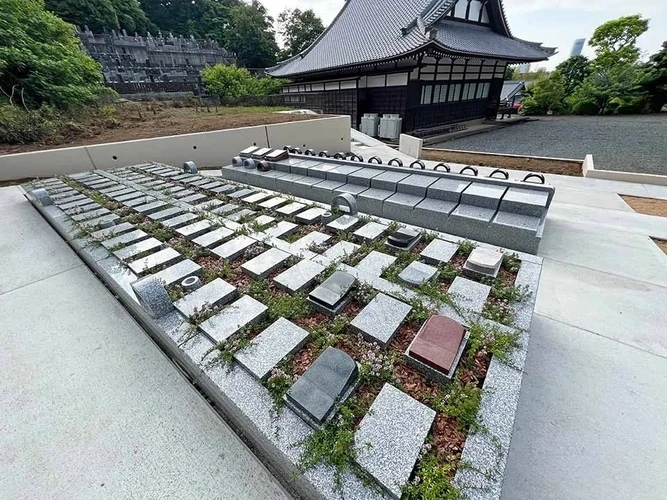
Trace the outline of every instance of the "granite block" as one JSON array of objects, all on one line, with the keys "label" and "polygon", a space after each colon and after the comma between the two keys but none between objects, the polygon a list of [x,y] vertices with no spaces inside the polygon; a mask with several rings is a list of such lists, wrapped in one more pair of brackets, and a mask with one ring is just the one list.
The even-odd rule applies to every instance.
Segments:
[{"label": "granite block", "polygon": [[383,204],[385,200],[392,196],[395,192],[373,188],[366,190],[357,196],[358,210],[364,213],[381,216],[383,212]]},{"label": "granite block", "polygon": [[289,292],[294,293],[300,292],[312,284],[319,275],[325,270],[325,266],[309,260],[301,260],[300,262],[284,271],[274,278],[274,282],[281,288]]},{"label": "granite block", "polygon": [[369,187],[364,185],[354,184],[348,183],[341,186],[334,191],[334,195],[337,195],[347,193],[356,196],[365,191],[369,189]]},{"label": "granite block", "polygon": [[470,181],[466,181],[457,179],[441,178],[427,188],[427,197],[441,200],[453,202],[457,204],[460,202],[462,192],[470,185]]},{"label": "granite block", "polygon": [[463,267],[464,273],[472,276],[497,278],[503,260],[504,254],[500,251],[481,247],[476,247],[468,257]]},{"label": "granite block", "polygon": [[485,241],[508,248],[525,252],[533,253],[537,253],[546,219],[524,215],[499,211],[493,219],[487,230],[487,237]]},{"label": "granite block", "polygon": [[363,167],[356,171],[349,174],[347,183],[351,184],[355,184],[368,187],[371,187],[371,180],[375,177],[380,175],[386,171],[382,170],[374,169],[366,167]]},{"label": "granite block", "polygon": [[205,306],[214,307],[226,304],[234,298],[237,292],[237,288],[217,277],[215,280],[203,286],[175,302],[174,305],[183,315],[190,317],[197,311],[202,311]]},{"label": "granite block", "polygon": [[157,252],[129,263],[128,266],[130,270],[139,275],[146,274],[154,270],[174,263],[182,259],[182,254],[171,248],[166,248]]},{"label": "granite block", "polygon": [[116,257],[122,260],[126,260],[142,253],[162,247],[163,243],[153,237],[147,239],[125,247],[113,252]]},{"label": "granite block", "polygon": [[241,218],[242,219],[248,218],[256,214],[258,212],[248,209],[243,209],[236,212],[234,213],[226,216],[227,219],[236,222],[240,222]]},{"label": "granite block", "polygon": [[451,213],[459,204],[453,202],[430,198],[427,198],[414,208],[412,216],[417,222],[412,222],[416,225],[424,226],[428,225],[429,228],[443,231],[445,230],[448,218]]},{"label": "granite block", "polygon": [[201,266],[188,259],[177,263],[163,270],[158,272],[153,275],[168,286],[181,281],[187,277],[201,274]]},{"label": "granite block", "polygon": [[458,245],[454,243],[449,242],[438,239],[435,239],[426,246],[420,255],[428,262],[432,264],[439,265],[448,263],[458,250]]},{"label": "granite block", "polygon": [[319,245],[325,243],[332,237],[328,235],[317,231],[313,231],[296,241],[291,244],[290,248],[294,253],[298,253],[308,249],[312,245]]},{"label": "granite block", "polygon": [[92,210],[74,215],[70,217],[75,221],[80,222],[86,220],[106,215],[112,213],[108,209],[104,208],[100,208],[98,209]]},{"label": "granite block", "polygon": [[101,242],[102,246],[108,249],[116,247],[120,245],[127,245],[139,241],[148,237],[148,234],[141,230],[137,229],[114,237],[110,239]]},{"label": "granite block", "polygon": [[183,236],[188,239],[193,239],[205,233],[211,229],[214,225],[209,221],[205,219],[200,221],[187,225],[177,229],[176,231],[179,235]]},{"label": "granite block", "polygon": [[275,248],[271,248],[258,256],[244,263],[241,268],[245,273],[255,278],[265,278],[271,273],[282,266],[292,256],[288,253]]},{"label": "granite block", "polygon": [[355,267],[358,271],[367,275],[379,277],[386,268],[390,266],[396,261],[396,257],[376,251],[373,251],[359,262]]},{"label": "granite block", "polygon": [[346,241],[341,241],[325,251],[323,255],[327,258],[333,261],[334,260],[342,259],[354,253],[358,248],[359,250],[359,245]]},{"label": "granite block", "polygon": [[500,209],[501,211],[540,218],[546,210],[550,194],[546,191],[514,187],[510,187],[503,197],[500,203]]},{"label": "granite block", "polygon": [[266,200],[267,198],[271,198],[272,196],[271,194],[263,192],[260,192],[253,194],[243,199],[244,202],[252,204],[256,204]]},{"label": "granite block", "polygon": [[241,199],[251,195],[252,194],[258,191],[256,190],[258,189],[249,188],[245,188],[229,194],[228,195],[229,197],[233,199]]},{"label": "granite block", "polygon": [[358,217],[350,215],[343,215],[338,218],[326,225],[328,229],[335,231],[340,232],[346,232],[351,230],[358,225],[360,221]]},{"label": "granite block", "polygon": [[219,246],[213,248],[211,251],[220,257],[232,261],[239,257],[250,247],[257,243],[257,241],[245,235],[241,235]]},{"label": "granite block", "polygon": [[216,342],[223,342],[243,328],[260,320],[266,313],[268,307],[249,296],[245,295],[225,307],[221,312],[201,323],[200,329]]},{"label": "granite block", "polygon": [[252,375],[259,380],[263,380],[267,378],[272,368],[276,366],[282,359],[297,351],[307,340],[310,333],[284,318],[280,318],[251,341],[251,345],[237,352],[234,356],[235,360]]},{"label": "granite block", "polygon": [[388,226],[377,222],[369,222],[353,233],[354,236],[359,240],[363,242],[371,242],[376,241],[382,237],[387,230]]},{"label": "granite block", "polygon": [[81,227],[87,230],[96,230],[111,226],[121,218],[117,215],[112,213],[107,215],[84,221],[80,223]]},{"label": "granite block", "polygon": [[424,198],[427,194],[427,188],[439,179],[436,177],[417,174],[412,174],[398,182],[396,192],[401,193],[408,194]]},{"label": "granite block", "polygon": [[274,197],[259,204],[260,207],[268,209],[274,209],[288,202],[288,200],[280,197]]},{"label": "granite block", "polygon": [[[144,205],[151,205],[157,199],[151,196],[144,195],[143,196],[128,200],[121,202],[126,206],[132,208]],[[158,202],[164,204],[161,206],[167,206],[167,204],[162,202]],[[154,212],[159,210],[158,207]],[[148,215],[145,212],[144,215]]]},{"label": "granite block", "polygon": [[231,237],[234,233],[233,231],[225,227],[221,227],[214,230],[204,234],[194,239],[193,243],[203,247],[209,248],[219,244],[220,243]]},{"label": "granite block", "polygon": [[438,269],[432,266],[416,261],[411,263],[403,270],[398,275],[399,279],[408,284],[415,286],[419,286],[427,282],[436,277],[439,273]]},{"label": "granite block", "polygon": [[137,212],[141,214],[146,215],[156,212],[168,207],[168,203],[159,200],[148,203],[136,206],[134,208]]},{"label": "granite block", "polygon": [[397,500],[401,497],[403,487],[409,479],[423,445],[436,415],[435,411],[431,409],[389,384],[385,384],[361,422],[354,436],[354,445],[356,453],[356,462],[372,476],[384,490]]},{"label": "granite block", "polygon": [[457,276],[448,291],[448,295],[457,303],[457,305],[466,311],[474,313],[481,313],[487,300],[491,287],[481,283]]},{"label": "granite block", "polygon": [[371,180],[370,187],[373,188],[382,190],[391,191],[392,193],[397,191],[397,183],[407,178],[411,174],[402,172],[392,171],[386,171],[381,174],[372,178]]},{"label": "granite block", "polygon": [[252,222],[253,226],[262,228],[271,224],[276,220],[275,218],[267,215],[260,215],[259,217],[255,218]]},{"label": "granite block", "polygon": [[394,220],[398,220],[413,223],[417,223],[418,222],[413,215],[414,208],[423,201],[423,197],[402,193],[396,193],[384,201],[382,208],[382,216],[387,219]]},{"label": "granite block", "polygon": [[349,325],[354,332],[360,333],[366,338],[377,343],[383,347],[387,346],[392,340],[401,324],[412,310],[411,306],[380,292],[352,321]]},{"label": "granite block", "polygon": [[230,213],[233,212],[239,208],[240,208],[239,205],[233,204],[226,204],[221,207],[212,210],[212,214],[213,213],[217,215],[225,215]]},{"label": "granite block", "polygon": [[500,201],[508,187],[506,186],[478,182],[472,182],[463,192],[461,196],[461,203],[474,206],[496,210],[499,207]]},{"label": "granite block", "polygon": [[123,203],[140,198],[145,196],[142,192],[138,191],[134,191],[134,192],[126,194],[126,195],[119,196],[115,196],[114,199],[115,200],[119,202]]},{"label": "granite block", "polygon": [[186,197],[180,198],[179,202],[180,201],[184,203],[193,204],[201,203],[209,199],[204,195],[197,193],[194,194]]},{"label": "granite block", "polygon": [[135,226],[127,222],[125,222],[120,224],[91,233],[90,236],[92,239],[99,240],[106,239],[134,230]]},{"label": "granite block", "polygon": [[212,189],[211,191],[217,194],[226,194],[232,192],[236,190],[235,186],[230,184],[226,184]]},{"label": "granite block", "polygon": [[140,305],[154,318],[159,318],[173,311],[174,307],[164,286],[155,276],[150,276],[131,283],[131,287]]},{"label": "granite block", "polygon": [[179,207],[172,207],[148,215],[149,219],[158,221],[170,218],[182,213],[183,213],[183,209]]},{"label": "granite block", "polygon": [[199,204],[193,206],[192,209],[198,211],[200,210],[209,211],[224,204],[224,202],[218,199],[211,199],[206,201]]},{"label": "granite block", "polygon": [[278,238],[282,236],[286,235],[294,231],[298,227],[296,224],[286,221],[281,221],[274,226],[269,228],[262,231],[262,235],[266,238]]},{"label": "granite block", "polygon": [[189,212],[163,221],[162,220],[162,224],[166,227],[173,229],[176,229],[186,225],[192,221],[198,219],[198,215]]},{"label": "granite block", "polygon": [[295,217],[297,221],[306,224],[316,224],[321,218],[323,214],[327,212],[327,210],[319,207],[314,207],[299,213]]}]

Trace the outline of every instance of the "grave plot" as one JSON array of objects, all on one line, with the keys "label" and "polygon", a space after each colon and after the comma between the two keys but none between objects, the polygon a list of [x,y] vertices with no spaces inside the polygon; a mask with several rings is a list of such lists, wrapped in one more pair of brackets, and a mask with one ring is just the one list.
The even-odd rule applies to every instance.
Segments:
[{"label": "grave plot", "polygon": [[[241,429],[247,426],[263,447],[272,446],[282,462],[275,468],[303,473],[304,495],[326,498],[420,498],[429,495],[444,499],[459,492],[478,494],[481,483],[494,493],[502,480],[541,266],[541,259],[358,213],[343,213],[338,205],[330,207],[161,165],[148,164],[105,172],[90,172],[25,186],[26,192],[43,186],[48,198],[28,196],[38,209],[88,254],[103,279],[119,284],[128,294],[120,299],[142,304],[172,352],[217,402],[234,405]],[[473,462],[493,454],[493,469],[480,461],[478,469],[458,468],[462,461]],[[369,487],[364,478],[371,478],[378,487]]]}]

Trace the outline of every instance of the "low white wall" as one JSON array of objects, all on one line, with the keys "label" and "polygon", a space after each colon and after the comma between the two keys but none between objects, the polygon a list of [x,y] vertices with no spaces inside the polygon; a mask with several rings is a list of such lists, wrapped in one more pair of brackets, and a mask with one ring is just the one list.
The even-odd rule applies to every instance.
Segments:
[{"label": "low white wall", "polygon": [[660,185],[667,185],[667,176],[663,175],[649,174],[638,173],[595,169],[593,155],[587,155],[583,165],[583,177],[590,178],[626,182],[647,184]]},{"label": "low white wall", "polygon": [[287,144],[310,149],[350,152],[351,133],[349,116],[335,116],[303,121],[162,137],[120,142],[0,156],[0,181],[77,173],[93,169],[107,169],[154,161],[179,166],[185,161],[194,161],[199,167],[212,167],[230,164],[231,158],[250,145],[279,148]]}]

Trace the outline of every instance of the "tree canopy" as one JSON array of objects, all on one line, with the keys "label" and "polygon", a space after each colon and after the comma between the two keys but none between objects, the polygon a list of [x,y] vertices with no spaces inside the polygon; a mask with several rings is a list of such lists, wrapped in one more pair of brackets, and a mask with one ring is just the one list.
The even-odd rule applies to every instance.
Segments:
[{"label": "tree canopy", "polygon": [[565,79],[565,91],[568,95],[572,94],[575,90],[591,72],[591,63],[585,56],[577,55],[569,58],[558,66],[557,69]]},{"label": "tree canopy", "polygon": [[284,58],[288,58],[300,53],[311,45],[324,30],[324,26],[320,18],[310,9],[303,11],[297,9],[285,9],[278,17],[279,32],[284,38],[285,47],[281,55]]},{"label": "tree canopy", "polygon": [[611,67],[617,64],[635,64],[639,59],[640,51],[637,45],[637,39],[648,30],[649,20],[641,18],[638,14],[619,18],[605,23],[596,29],[589,41],[589,45],[594,48],[596,55],[595,63],[599,66]]},{"label": "tree canopy", "polygon": [[142,35],[156,27],[151,23],[137,0],[46,0],[46,8],[65,20],[81,28],[88,26],[93,32],[101,32],[104,28],[117,30],[125,29],[130,33],[138,32]]},{"label": "tree canopy", "polygon": [[43,104],[50,104],[62,108],[95,102],[104,88],[100,66],[80,49],[80,43],[72,25],[46,10],[43,0],[3,0],[3,14],[0,18],[0,86],[2,97],[15,106],[38,107]]},{"label": "tree canopy", "polygon": [[278,93],[284,81],[267,77],[258,78],[253,75],[246,69],[232,66],[218,64],[203,70],[202,75],[203,84],[210,93],[218,95],[222,98],[235,99],[251,95],[270,95]]}]

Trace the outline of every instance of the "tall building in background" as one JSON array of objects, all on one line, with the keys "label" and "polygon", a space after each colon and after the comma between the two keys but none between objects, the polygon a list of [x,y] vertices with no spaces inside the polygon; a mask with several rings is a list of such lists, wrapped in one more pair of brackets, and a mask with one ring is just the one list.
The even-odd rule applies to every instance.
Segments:
[{"label": "tall building in background", "polygon": [[584,38],[580,38],[582,39],[576,39],[574,42],[571,52],[570,57],[581,55],[586,39]]},{"label": "tall building in background", "polygon": [[529,64],[522,64],[517,67],[517,71],[522,74],[529,73],[531,68],[531,65]]}]

